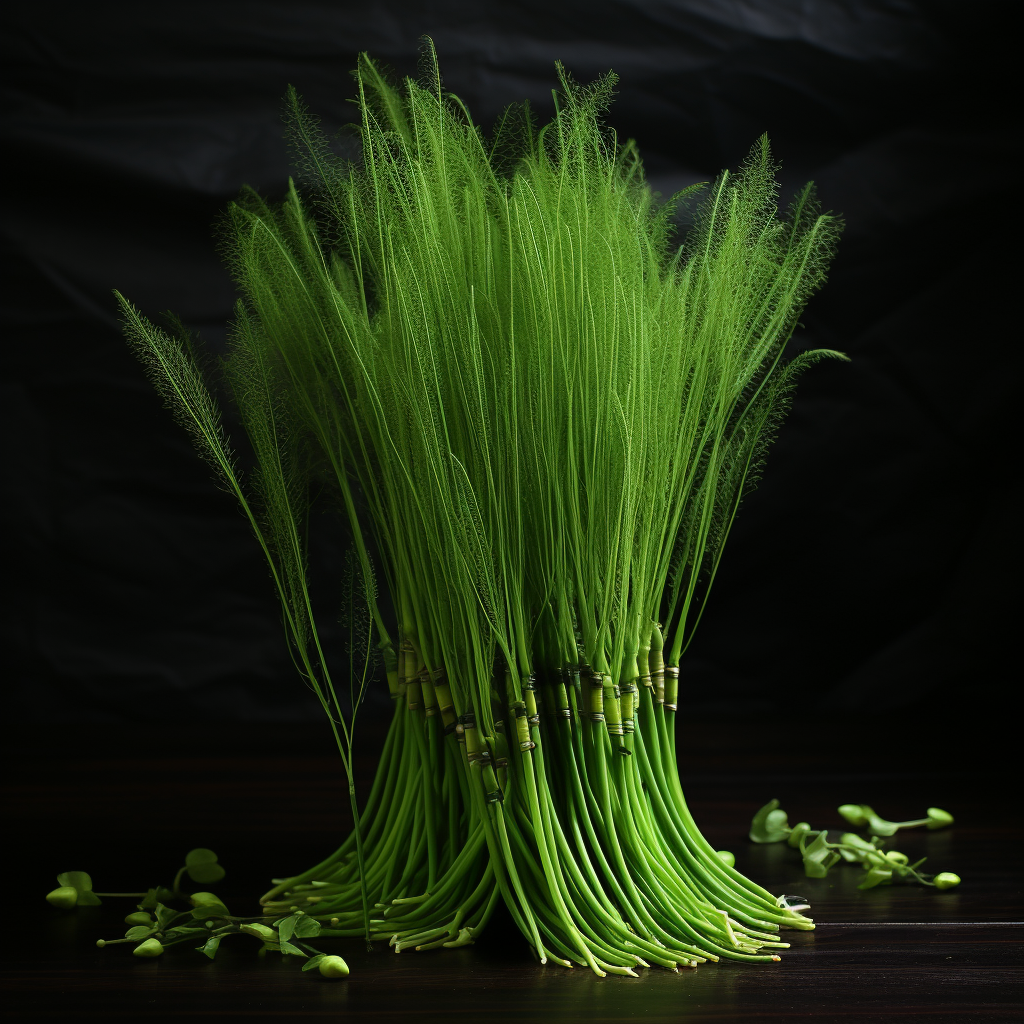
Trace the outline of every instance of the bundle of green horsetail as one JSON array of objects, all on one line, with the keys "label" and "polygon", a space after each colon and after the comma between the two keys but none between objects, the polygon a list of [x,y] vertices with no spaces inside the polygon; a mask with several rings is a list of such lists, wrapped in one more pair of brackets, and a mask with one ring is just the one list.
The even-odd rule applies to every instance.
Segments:
[{"label": "bundle of green horsetail", "polygon": [[[234,919],[223,906],[204,926],[221,936],[244,931],[327,972],[341,968],[298,939],[352,935],[416,951],[472,943],[502,900],[540,962],[633,976],[638,967],[689,968],[710,960],[777,961],[780,927],[811,929],[813,921],[739,872],[704,840],[688,808],[676,769],[675,722],[682,657],[701,617],[737,509],[790,402],[797,374],[830,351],[783,355],[802,308],[824,279],[840,223],[819,211],[810,184],[780,217],[774,164],[763,138],[740,169],[660,203],[647,184],[635,144],[621,143],[602,121],[616,78],[578,86],[559,65],[554,118],[540,127],[527,104],[510,107],[487,139],[458,99],[444,91],[429,41],[419,78],[394,85],[366,55],[356,69],[361,155],[354,162],[337,157],[295,94],[290,95],[292,137],[302,155],[302,191],[293,184],[278,205],[247,191],[229,212],[226,249],[241,292],[222,373],[256,457],[244,480],[188,338],[154,327],[120,296],[128,337],[158,387],[243,509],[269,564],[298,670],[327,712],[349,780],[355,829],[341,847],[301,875],[281,879],[262,897],[260,918]],[[355,709],[372,675],[369,659],[355,667],[349,700],[328,673],[307,581],[306,511],[312,494],[343,509],[371,648],[382,652],[395,708],[371,792],[358,808],[350,769]],[[695,224],[678,244],[672,214],[681,201],[694,204]],[[395,621],[377,596],[386,586]]]}]

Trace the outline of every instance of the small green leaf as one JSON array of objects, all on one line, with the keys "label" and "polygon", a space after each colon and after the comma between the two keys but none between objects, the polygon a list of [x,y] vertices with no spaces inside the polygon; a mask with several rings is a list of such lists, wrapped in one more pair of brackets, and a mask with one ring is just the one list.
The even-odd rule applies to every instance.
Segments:
[{"label": "small green leaf", "polygon": [[299,938],[312,938],[318,936],[321,930],[321,925],[319,921],[307,915],[300,915],[297,919],[294,930],[295,936]]},{"label": "small green leaf", "polygon": [[146,912],[137,912],[129,913],[125,918],[125,923],[132,926],[144,925],[151,926],[153,920],[151,915]]},{"label": "small green leaf", "polygon": [[45,897],[48,902],[57,907],[68,910],[74,908],[77,903],[79,895],[78,891],[73,886],[65,885],[53,890],[49,893]]},{"label": "small green leaf", "polygon": [[187,853],[185,857],[185,863],[187,867],[191,867],[204,864],[216,863],[218,859],[217,855],[212,850],[205,848],[195,848]]},{"label": "small green leaf", "polygon": [[155,905],[155,914],[157,923],[160,928],[166,927],[179,913],[171,908],[161,903]]},{"label": "small green leaf", "polygon": [[88,873],[81,871],[72,871],[62,873],[56,877],[60,886],[71,886],[80,892],[92,890],[93,884],[91,878]]},{"label": "small green leaf", "polygon": [[192,866],[187,868],[187,873],[192,881],[202,884],[210,884],[215,883],[223,879],[226,873],[224,868],[220,865],[216,863],[205,863]]},{"label": "small green leaf", "polygon": [[200,891],[194,893],[189,897],[190,901],[194,907],[209,906],[220,906],[224,904],[222,898],[213,893]]},{"label": "small green leaf", "polygon": [[279,940],[286,941],[290,940],[294,932],[299,919],[294,914],[274,922],[278,930]]},{"label": "small green leaf", "polygon": [[240,925],[240,930],[245,933],[264,940],[269,943],[276,943],[278,935],[273,929],[265,925],[258,923],[246,923]]},{"label": "small green leaf", "polygon": [[137,925],[128,929],[125,935],[126,939],[139,940],[146,938],[153,931],[152,927],[145,925]]},{"label": "small green leaf", "polygon": [[865,890],[883,884],[891,882],[892,871],[889,867],[873,866],[866,874],[861,882],[858,886],[858,889]]},{"label": "small green leaf", "polygon": [[195,920],[205,920],[218,917],[229,917],[230,914],[227,908],[222,904],[212,904],[193,908],[191,911],[191,917]]},{"label": "small green leaf", "polygon": [[213,851],[206,848],[197,848],[186,853],[185,864],[189,877],[195,882],[207,884],[217,882],[225,876],[225,869],[219,864],[217,856]]},{"label": "small green leaf", "polygon": [[287,941],[281,941],[279,944],[281,952],[285,954],[297,955],[299,956],[306,957],[307,953],[298,947]]},{"label": "small green leaf", "polygon": [[213,893],[205,892],[196,892],[189,897],[194,909],[190,912],[193,919],[199,920],[217,916],[224,917],[230,916],[228,910],[220,898]]},{"label": "small green leaf", "polygon": [[778,842],[786,838],[790,831],[787,824],[787,815],[785,811],[779,809],[779,803],[778,799],[773,799],[758,811],[752,821],[749,837],[754,843],[771,843]]},{"label": "small green leaf", "polygon": [[316,956],[310,957],[302,967],[302,972],[316,968],[325,958],[327,954],[317,954]]},{"label": "small green leaf", "polygon": [[157,887],[149,889],[146,895],[138,905],[141,910],[154,910],[158,903],[164,902],[175,897],[175,894],[170,890],[164,887]]},{"label": "small green leaf", "polygon": [[195,948],[200,952],[206,955],[212,960],[215,958],[222,936],[216,935],[210,937],[203,946]]},{"label": "small green leaf", "polygon": [[80,906],[94,906],[101,905],[101,899],[90,891],[82,891],[78,891],[77,904]]}]

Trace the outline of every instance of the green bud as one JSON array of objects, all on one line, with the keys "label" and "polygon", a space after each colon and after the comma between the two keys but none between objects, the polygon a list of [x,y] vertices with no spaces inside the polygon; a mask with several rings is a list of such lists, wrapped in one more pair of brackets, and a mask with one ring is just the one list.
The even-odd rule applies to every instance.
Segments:
[{"label": "green bud", "polygon": [[343,977],[349,975],[349,968],[346,962],[340,956],[332,955],[323,957],[325,958],[319,962],[319,971],[324,977],[333,978]]},{"label": "green bud", "polygon": [[72,886],[65,885],[55,889],[46,895],[46,900],[53,905],[62,909],[72,909],[76,905],[78,898],[78,891]]},{"label": "green bud", "polygon": [[132,926],[152,925],[153,920],[150,914],[146,912],[134,912],[126,916],[125,923]]},{"label": "green bud", "polygon": [[898,851],[893,850],[885,852],[885,858],[889,861],[900,866],[905,865],[909,862],[908,856]]},{"label": "green bud", "polygon": [[160,942],[153,938],[146,940],[134,949],[133,955],[144,958],[154,958],[159,956],[163,953],[164,948]]},{"label": "green bud", "polygon": [[735,855],[731,852],[726,850],[716,851],[716,856],[729,867],[735,867]]},{"label": "green bud", "polygon": [[774,799],[759,810],[752,821],[749,837],[754,843],[772,843],[781,841],[789,835],[790,830],[787,823],[787,813],[779,808],[779,803],[778,799]]},{"label": "green bud", "polygon": [[848,822],[855,827],[863,827],[867,822],[867,818],[861,805],[853,804],[845,804],[838,807],[838,813]]},{"label": "green bud", "polygon": [[946,811],[935,807],[929,807],[926,812],[928,820],[926,827],[930,830],[946,827],[954,822],[953,816]]},{"label": "green bud", "polygon": [[934,877],[933,882],[936,887],[940,889],[947,889],[959,885],[961,880],[959,876],[951,872],[941,872]]},{"label": "green bud", "polygon": [[812,831],[809,823],[802,821],[793,826],[792,831],[787,839],[788,845],[794,848],[798,848],[801,840],[806,834]]},{"label": "green bud", "polygon": [[844,833],[841,837],[841,843],[851,846],[863,852],[873,852],[877,848],[871,843],[854,833]]}]

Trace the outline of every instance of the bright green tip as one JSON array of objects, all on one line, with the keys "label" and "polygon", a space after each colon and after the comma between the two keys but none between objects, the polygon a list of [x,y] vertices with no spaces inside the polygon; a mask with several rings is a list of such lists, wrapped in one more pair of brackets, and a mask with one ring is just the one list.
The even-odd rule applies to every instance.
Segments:
[{"label": "bright green tip", "polygon": [[956,886],[960,884],[961,880],[957,874],[950,872],[941,872],[934,877],[933,882],[936,887],[940,889],[948,889]]},{"label": "bright green tip", "polygon": [[953,816],[946,811],[935,807],[929,807],[926,812],[928,820],[926,827],[930,830],[946,827],[954,822]]},{"label": "bright green tip", "polygon": [[867,822],[867,817],[861,805],[853,804],[843,804],[837,808],[839,814],[848,822],[855,827],[863,827]]},{"label": "bright green tip", "polygon": [[716,851],[716,856],[729,867],[735,867],[735,856],[732,852],[725,850]]},{"label": "bright green tip", "polygon": [[154,938],[150,938],[143,942],[133,950],[133,955],[143,958],[153,958],[158,957],[164,952],[164,948],[160,942]]},{"label": "bright green tip", "polygon": [[341,956],[331,955],[325,957],[319,964],[319,971],[324,977],[333,978],[345,977],[349,975],[349,967]]}]

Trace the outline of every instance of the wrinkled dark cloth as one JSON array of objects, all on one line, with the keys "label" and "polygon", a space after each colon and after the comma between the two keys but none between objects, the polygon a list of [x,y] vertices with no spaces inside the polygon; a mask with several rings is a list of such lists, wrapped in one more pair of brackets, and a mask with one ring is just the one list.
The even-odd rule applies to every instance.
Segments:
[{"label": "wrinkled dark cloth", "polygon": [[[351,69],[363,49],[405,74],[415,73],[419,35],[433,35],[447,88],[463,98],[485,129],[508,103],[528,96],[542,114],[550,110],[556,59],[582,82],[614,68],[621,78],[609,123],[638,142],[653,187],[664,194],[738,164],[758,135],[768,131],[781,171],[783,197],[813,177],[825,208],[843,214],[847,227],[828,284],[807,309],[793,348],[825,346],[847,352],[852,362],[821,364],[806,374],[756,490],[743,503],[700,628],[684,662],[680,713],[758,714],[776,736],[795,735],[806,713],[866,716],[899,706],[905,719],[941,707],[959,720],[990,715],[1005,677],[998,664],[1014,632],[1017,579],[1019,328],[1008,307],[1018,279],[1002,243],[1016,219],[1017,124],[1008,110],[1013,34],[1000,6],[904,0],[566,3],[24,4],[3,32],[4,361],[7,702],[23,720],[106,721],[304,720],[322,714],[292,669],[271,583],[248,526],[157,398],[120,336],[111,288],[118,287],[150,317],[170,308],[220,352],[236,291],[218,255],[214,221],[244,183],[279,197],[289,176],[280,97],[292,82],[331,132],[353,117]],[[328,639],[343,676],[346,629],[337,621],[345,551],[327,513],[314,519],[314,582]],[[384,715],[387,696],[379,683],[370,699]]]}]

